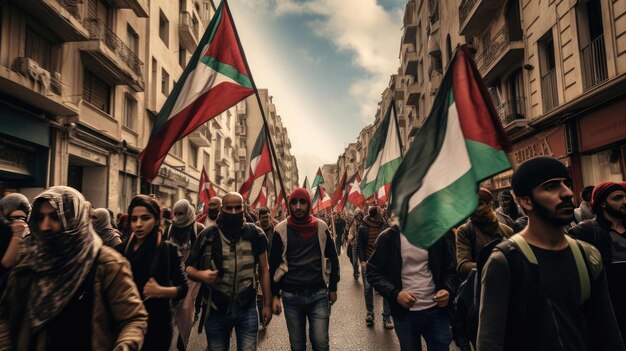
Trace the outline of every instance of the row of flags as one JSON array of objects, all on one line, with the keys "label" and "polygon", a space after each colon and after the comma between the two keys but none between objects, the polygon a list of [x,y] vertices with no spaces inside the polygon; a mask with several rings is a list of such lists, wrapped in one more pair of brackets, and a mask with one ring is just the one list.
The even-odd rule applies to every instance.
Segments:
[{"label": "row of flags", "polygon": [[[476,209],[478,184],[485,179],[511,168],[507,155],[511,150],[511,143],[502,127],[485,85],[466,46],[459,46],[449,64],[428,117],[403,156],[398,123],[393,100],[369,144],[362,181],[357,172],[348,179],[345,173],[332,198],[325,192],[321,169],[313,180],[315,210],[342,209],[349,204],[358,207],[372,200],[380,204],[390,202],[390,209],[398,218],[401,231],[412,244],[425,249],[470,215]],[[152,181],[172,145],[200,126],[257,91],[237,36],[233,20],[226,0],[222,0],[190,61],[157,117],[147,145],[140,155],[142,178]],[[267,132],[264,127],[260,132],[253,150],[247,179],[239,190],[248,199],[256,180],[264,176],[262,188],[253,203],[258,206],[267,205],[267,175],[273,171]],[[203,169],[198,202],[205,203],[211,196],[212,186]],[[285,208],[285,190],[281,189],[276,205]]]}]

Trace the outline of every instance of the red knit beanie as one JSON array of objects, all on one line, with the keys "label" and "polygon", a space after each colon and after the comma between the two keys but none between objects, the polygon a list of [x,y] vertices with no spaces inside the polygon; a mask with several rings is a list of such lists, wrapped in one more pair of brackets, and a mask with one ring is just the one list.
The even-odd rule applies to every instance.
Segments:
[{"label": "red knit beanie", "polygon": [[599,210],[602,202],[606,200],[606,199],[611,193],[615,191],[620,190],[626,191],[626,187],[624,186],[625,182],[603,182],[596,185],[592,193],[592,201],[591,206],[596,214]]}]

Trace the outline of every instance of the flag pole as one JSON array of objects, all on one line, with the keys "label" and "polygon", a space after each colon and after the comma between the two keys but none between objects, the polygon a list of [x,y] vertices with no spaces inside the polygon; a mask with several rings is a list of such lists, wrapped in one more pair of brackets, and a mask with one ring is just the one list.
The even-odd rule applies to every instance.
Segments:
[{"label": "flag pole", "polygon": [[395,121],[396,129],[396,133],[397,135],[400,148],[400,153],[402,159],[404,156],[404,151],[401,137],[400,133],[399,124],[396,107],[395,102],[395,100],[391,100],[391,104]]},{"label": "flag pole", "polygon": [[256,85],[243,47],[231,12],[227,0],[222,0],[227,10],[230,15],[229,17],[233,30],[235,37],[240,49],[244,64],[248,73],[251,84],[255,93],[256,98],[259,106],[264,124],[266,128],[266,134],[268,141],[271,156],[274,160],[281,188],[283,192],[285,188],[282,175],[280,169],[276,155],[273,142],[270,135],[269,128],[269,124],[266,117],[258,90]]}]

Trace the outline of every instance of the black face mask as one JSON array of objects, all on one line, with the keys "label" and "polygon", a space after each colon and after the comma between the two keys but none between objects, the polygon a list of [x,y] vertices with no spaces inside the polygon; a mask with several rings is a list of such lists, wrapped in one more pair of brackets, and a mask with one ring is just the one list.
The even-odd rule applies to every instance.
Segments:
[{"label": "black face mask", "polygon": [[208,212],[208,217],[213,220],[216,220],[220,212],[221,211],[217,208],[215,209],[209,209]]},{"label": "black face mask", "polygon": [[229,238],[233,239],[238,237],[241,231],[244,221],[244,217],[243,213],[234,214],[224,213],[226,212],[221,212],[219,220],[219,227]]}]

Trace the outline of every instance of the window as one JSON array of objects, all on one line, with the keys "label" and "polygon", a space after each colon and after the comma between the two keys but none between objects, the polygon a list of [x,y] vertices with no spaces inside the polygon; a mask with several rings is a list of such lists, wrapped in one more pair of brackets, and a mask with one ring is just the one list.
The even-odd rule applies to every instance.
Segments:
[{"label": "window", "polygon": [[189,159],[188,161],[191,166],[197,169],[198,169],[198,150],[199,150],[198,146],[197,146],[192,143],[190,143],[189,155]]},{"label": "window", "polygon": [[128,45],[132,52],[137,55],[139,51],[139,37],[138,35],[130,25],[127,26],[128,40]]},{"label": "window", "polygon": [[110,103],[111,87],[102,80],[89,71],[85,69],[83,76],[83,100],[84,100],[107,114],[110,113]]},{"label": "window", "polygon": [[39,35],[33,31],[30,27],[26,27],[25,52],[25,56],[33,60],[42,68],[50,72],[52,67],[52,45]]},{"label": "window", "polygon": [[166,69],[162,69],[162,70],[161,93],[168,97],[169,93],[169,75],[167,71],[164,70]]},{"label": "window", "polygon": [[210,154],[206,152],[203,152],[203,164],[202,166],[207,170],[209,169],[210,165]]},{"label": "window", "polygon": [[186,65],[186,59],[187,53],[186,49],[182,46],[180,46],[178,55],[179,65],[184,69]]},{"label": "window", "polygon": [[163,42],[166,46],[167,47],[169,47],[169,22],[167,18],[161,10],[160,9],[159,18],[159,36]]},{"label": "window", "polygon": [[170,151],[172,154],[180,158],[181,156],[182,158],[182,148],[183,148],[182,144],[182,140],[178,140],[172,147]]},{"label": "window", "polygon": [[209,3],[205,1],[203,4],[204,4],[204,7],[203,18],[206,22],[207,21],[210,19],[210,5]]},{"label": "window", "polygon": [[556,63],[552,30],[551,28],[538,42],[541,82],[542,100],[544,111],[544,113],[553,109],[559,105],[556,71]]},{"label": "window", "polygon": [[111,18],[109,7],[106,3],[100,0],[88,0],[87,18],[96,20],[101,24],[107,26],[110,24]]},{"label": "window", "polygon": [[123,125],[127,128],[133,130],[135,129],[136,111],[137,102],[130,94],[126,94],[124,98],[124,104]]}]

